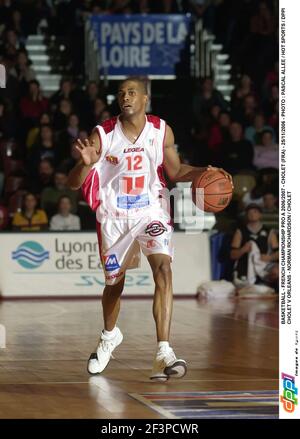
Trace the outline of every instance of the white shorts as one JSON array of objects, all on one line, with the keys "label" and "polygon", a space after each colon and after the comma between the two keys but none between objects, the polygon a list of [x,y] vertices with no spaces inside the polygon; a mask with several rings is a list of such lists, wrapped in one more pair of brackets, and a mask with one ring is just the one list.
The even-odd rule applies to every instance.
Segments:
[{"label": "white shorts", "polygon": [[107,219],[101,223],[97,222],[97,232],[101,261],[105,275],[106,285],[113,285],[118,283],[124,276],[127,269],[136,268],[140,266],[140,248],[146,257],[153,254],[164,254],[170,256],[171,261],[174,255],[173,238],[172,240],[173,228],[169,218],[154,212],[150,216],[134,219]]}]

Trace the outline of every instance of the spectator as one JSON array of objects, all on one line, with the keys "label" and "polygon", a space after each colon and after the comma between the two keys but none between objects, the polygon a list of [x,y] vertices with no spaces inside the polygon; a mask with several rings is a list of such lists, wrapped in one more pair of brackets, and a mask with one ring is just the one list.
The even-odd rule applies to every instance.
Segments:
[{"label": "spectator", "polygon": [[251,17],[250,26],[250,39],[252,51],[249,59],[253,62],[255,58],[255,69],[253,69],[257,82],[260,83],[274,61],[274,48],[276,36],[275,33],[276,25],[275,18],[270,9],[266,1],[262,1],[257,4],[257,12]]},{"label": "spectator", "polygon": [[14,68],[12,69],[11,73],[15,75],[18,80],[20,84],[20,91],[21,95],[23,95],[27,92],[28,84],[31,81],[35,79],[35,74],[33,70],[30,66],[30,62],[28,58],[27,53],[24,51],[19,51],[17,55],[16,64]]},{"label": "spectator", "polygon": [[14,231],[31,232],[45,230],[48,228],[48,219],[46,214],[44,210],[37,208],[37,199],[35,195],[31,193],[24,194],[24,196],[22,208],[20,212],[16,212],[13,217],[12,224],[12,228]]},{"label": "spectator", "polygon": [[8,101],[2,100],[0,98],[0,140],[3,139],[7,139],[13,137],[15,125],[15,118],[11,108],[11,106]]},{"label": "spectator", "polygon": [[78,193],[71,190],[67,187],[67,176],[63,171],[57,170],[54,175],[54,187],[50,186],[45,188],[41,194],[41,204],[42,208],[46,211],[49,217],[53,215],[55,210],[57,206],[58,200],[63,196],[67,196],[71,201],[71,209],[74,214],[77,210],[77,205]]},{"label": "spectator", "polygon": [[42,113],[46,112],[48,108],[48,100],[43,96],[41,91],[39,82],[36,80],[31,80],[29,83],[29,90],[27,96],[23,97],[20,102],[20,109],[22,117],[24,118],[25,126],[28,129],[38,124],[38,121]]},{"label": "spectator", "polygon": [[59,103],[58,108],[55,112],[53,118],[53,126],[55,130],[60,131],[67,128],[68,119],[72,112],[72,104],[70,100],[64,98],[62,99],[61,99]]},{"label": "spectator", "polygon": [[261,145],[256,145],[254,149],[254,159],[253,163],[257,169],[268,168],[272,168],[279,169],[279,154],[278,145],[274,144],[273,137],[273,132],[269,130],[265,130],[262,134],[262,138]]},{"label": "spectator", "polygon": [[226,110],[228,106],[221,93],[213,88],[213,82],[211,78],[205,78],[202,83],[201,91],[195,94],[193,101],[194,114],[198,123],[203,123],[203,119],[207,120],[207,116],[206,116],[214,105],[218,105],[222,110]]},{"label": "spectator", "polygon": [[232,109],[239,111],[242,109],[244,99],[246,96],[254,94],[254,89],[253,82],[249,76],[245,74],[241,77],[241,78],[238,85],[233,91],[231,97],[231,105]]},{"label": "spectator", "polygon": [[39,126],[34,127],[29,130],[27,135],[26,144],[27,148],[30,149],[34,144],[38,142],[38,136],[40,135],[41,127],[41,126],[46,125],[51,125],[51,118],[49,113],[43,113],[40,117],[39,122]]},{"label": "spectator", "polygon": [[100,120],[101,120],[102,113],[106,110],[106,104],[103,98],[97,98],[94,103],[94,106],[93,117],[91,118],[92,122],[92,126],[98,125]]},{"label": "spectator", "polygon": [[273,142],[275,139],[275,135],[273,130],[271,126],[266,125],[265,120],[264,114],[261,112],[255,115],[253,125],[247,127],[245,131],[245,138],[250,141],[253,145],[261,144],[261,141],[262,133],[266,130],[272,131],[273,135]]},{"label": "spectator", "polygon": [[63,231],[75,231],[81,229],[80,220],[78,216],[71,213],[72,203],[70,197],[63,195],[65,196],[61,196],[58,202],[58,213],[51,218],[50,225],[50,230]]},{"label": "spectator", "polygon": [[20,43],[16,32],[12,29],[7,29],[5,34],[4,43],[3,47],[1,48],[2,56],[7,59],[9,63],[9,67],[14,67],[16,61],[18,50],[22,49],[25,50],[25,49],[24,45]]},{"label": "spectator", "polygon": [[263,105],[264,107],[265,114],[269,117],[273,114],[277,104],[279,100],[279,89],[277,84],[273,84],[275,85],[272,85],[269,96],[268,96]]},{"label": "spectator", "polygon": [[23,21],[21,13],[18,9],[16,9],[12,11],[11,16],[11,24],[10,22],[11,27],[16,33],[19,37],[20,41],[25,42],[25,36],[23,28]]},{"label": "spectator", "polygon": [[265,192],[263,196],[263,202],[262,213],[266,214],[270,213],[271,214],[278,214],[278,200],[274,193],[272,192]]},{"label": "spectator", "polygon": [[253,147],[250,142],[243,137],[243,130],[241,124],[237,122],[232,122],[230,126],[230,140],[222,145],[221,148],[223,158],[220,164],[223,163],[223,167],[229,172],[235,174],[241,170],[249,170],[253,169]]},{"label": "spectator", "polygon": [[243,127],[247,127],[252,125],[254,121],[255,115],[257,114],[258,110],[258,103],[256,98],[254,94],[249,94],[244,98],[243,103],[243,107],[240,118],[239,119],[243,126]]},{"label": "spectator", "polygon": [[242,286],[253,285],[257,283],[269,284],[273,285],[277,283],[279,275],[278,265],[279,253],[278,249],[279,247],[277,236],[273,230],[269,231],[261,222],[262,211],[260,206],[251,203],[246,209],[246,224],[236,229],[231,244],[231,259],[235,261],[234,270],[234,283],[238,286]]},{"label": "spectator", "polygon": [[55,147],[54,136],[53,130],[50,125],[42,125],[40,128],[40,133],[37,137],[37,141],[32,147],[29,154],[28,159],[28,166],[31,175],[35,175],[38,167],[39,162],[44,159],[50,159],[56,165],[58,157],[58,152]]},{"label": "spectator", "polygon": [[273,229],[278,230],[279,226],[278,203],[278,198],[274,193],[269,190],[269,191],[265,192],[263,196],[262,218],[262,222],[268,227]]},{"label": "spectator", "polygon": [[229,129],[231,122],[230,114],[224,111],[219,113],[218,119],[210,128],[208,136],[208,148],[210,152],[208,161],[213,163],[217,162],[221,152],[220,147],[221,143],[226,143],[230,140],[230,136]]},{"label": "spectator", "polygon": [[278,142],[279,136],[279,102],[277,101],[273,110],[273,114],[269,117],[268,122],[275,132],[275,137]]},{"label": "spectator", "polygon": [[60,83],[60,87],[58,91],[53,94],[50,99],[51,110],[53,111],[57,110],[62,99],[64,99],[72,102],[73,92],[74,85],[72,80],[67,78],[63,78]]},{"label": "spectator", "polygon": [[[76,149],[75,144],[71,144],[71,152],[69,157],[62,161],[60,165],[60,169],[67,175],[70,171],[75,165],[80,158],[80,154],[78,150]],[[84,140],[88,138],[88,133],[84,130],[80,130],[78,138],[83,142],[84,142]]]},{"label": "spectator", "polygon": [[38,175],[35,177],[30,179],[29,187],[31,192],[38,194],[42,192],[44,188],[51,186],[53,186],[53,182],[54,168],[53,163],[51,160],[47,159],[42,159],[39,164],[38,167]]},{"label": "spectator", "polygon": [[74,141],[78,138],[79,134],[79,119],[77,114],[73,113],[68,117],[68,123],[66,129],[61,131],[58,137],[58,161],[61,162],[69,157],[70,157],[71,146]]}]

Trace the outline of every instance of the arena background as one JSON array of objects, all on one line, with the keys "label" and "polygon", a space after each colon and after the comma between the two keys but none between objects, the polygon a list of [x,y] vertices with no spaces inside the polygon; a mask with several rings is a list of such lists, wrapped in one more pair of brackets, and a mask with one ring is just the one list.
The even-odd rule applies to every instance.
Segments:
[{"label": "arena background", "polygon": [[[244,220],[246,206],[254,202],[262,208],[262,223],[271,229],[278,229],[278,2],[253,0],[75,1],[12,1],[0,0],[0,62],[5,68],[6,78],[1,78],[0,101],[0,322],[6,335],[1,356],[0,386],[2,390],[0,417],[71,417],[125,418],[140,417],[277,417],[278,321],[278,288],[263,294],[257,292],[238,297],[233,286],[233,262],[230,256],[230,244],[234,231]],[[125,301],[121,316],[123,327],[128,329],[128,346],[122,345],[120,352],[103,379],[91,381],[85,372],[85,362],[101,325],[100,305],[94,299],[100,297],[104,278],[99,264],[94,215],[83,199],[81,192],[75,193],[67,189],[66,176],[78,158],[73,142],[78,137],[84,140],[95,125],[119,113],[115,97],[118,79],[132,74],[148,77],[151,96],[149,111],[165,119],[174,130],[176,147],[183,162],[199,166],[221,166],[234,176],[234,192],[231,204],[222,213],[205,215],[204,227],[190,228],[191,215],[189,199],[177,208],[185,213],[175,227],[174,293],[177,298],[173,325],[174,339],[192,367],[187,379],[179,384],[150,386],[147,381],[154,344],[150,299],[153,283],[147,261],[143,260],[141,268],[128,274],[124,296],[133,300]],[[52,219],[58,212],[57,204],[61,196],[69,197],[69,209],[74,216],[69,230],[57,229]],[[127,43],[120,23],[148,23],[149,34]],[[28,194],[36,215],[36,224],[23,225],[24,199]],[[212,410],[206,400],[212,395],[216,401],[224,401],[225,392],[231,403]],[[9,385],[18,387],[18,405],[9,393]],[[75,391],[86,403],[84,408],[76,403]],[[135,342],[139,353],[134,361],[130,356]],[[100,25],[109,23],[104,41]],[[154,30],[155,25],[167,28],[164,35]],[[40,393],[39,403],[33,398],[34,389]],[[60,391],[69,405],[57,398]],[[190,184],[176,184],[181,191]],[[162,403],[169,394],[168,405]]]}]

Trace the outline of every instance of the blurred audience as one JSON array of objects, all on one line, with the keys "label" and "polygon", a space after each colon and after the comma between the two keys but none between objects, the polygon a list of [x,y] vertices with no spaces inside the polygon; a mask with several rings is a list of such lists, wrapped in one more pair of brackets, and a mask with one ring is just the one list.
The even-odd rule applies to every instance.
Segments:
[{"label": "blurred audience", "polygon": [[262,217],[262,211],[261,207],[255,204],[251,204],[246,208],[245,215],[245,223],[237,228],[233,236],[231,244],[231,259],[235,261],[233,277],[235,285],[240,287],[257,284],[265,284],[278,287],[277,284],[279,276],[279,269],[278,265],[279,253],[279,247],[277,235],[273,230],[268,230],[261,221]]},{"label": "blurred audience", "polygon": [[48,229],[48,219],[45,211],[36,207],[39,205],[37,199],[35,195],[31,193],[27,193],[24,197],[21,211],[14,214],[12,222],[12,231],[31,232],[40,231]]},{"label": "blurred audience", "polygon": [[50,224],[50,230],[61,231],[77,231],[81,229],[80,220],[79,216],[75,215],[71,213],[72,207],[72,202],[70,197],[64,195],[59,198],[57,209],[58,213],[54,215],[51,219]]},{"label": "blurred audience", "polygon": [[47,213],[49,217],[53,215],[57,207],[58,200],[63,196],[67,196],[71,201],[71,210],[73,213],[77,211],[77,192],[73,191],[67,187],[67,175],[63,171],[57,170],[54,175],[54,185],[46,187],[41,193],[41,206]]},{"label": "blurred audience", "polygon": [[268,168],[274,168],[279,169],[279,153],[278,144],[275,144],[273,138],[273,130],[263,130],[261,137],[261,144],[254,146],[254,159],[253,163],[257,169]]}]

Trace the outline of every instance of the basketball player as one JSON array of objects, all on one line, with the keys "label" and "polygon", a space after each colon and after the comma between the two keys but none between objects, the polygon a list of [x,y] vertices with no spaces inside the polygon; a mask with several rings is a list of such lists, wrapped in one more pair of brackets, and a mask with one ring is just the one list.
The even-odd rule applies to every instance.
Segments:
[{"label": "basketball player", "polygon": [[[173,256],[172,229],[169,212],[162,208],[159,199],[160,190],[165,187],[163,168],[172,181],[190,181],[207,169],[193,167],[180,162],[174,146],[174,136],[171,128],[160,117],[144,114],[148,100],[146,83],[138,78],[128,78],[119,85],[118,98],[121,114],[96,126],[89,138],[83,142],[77,139],[76,146],[81,155],[79,162],[69,173],[69,186],[74,190],[82,188],[85,198],[92,209],[96,211],[96,222],[100,253],[106,280],[102,298],[104,325],[97,348],[88,361],[88,371],[92,374],[101,373],[107,365],[115,348],[122,342],[123,336],[120,330],[116,325],[120,308],[120,297],[123,290],[126,270],[137,266],[139,252],[140,248],[148,260],[152,270],[155,284],[153,315],[155,320],[158,346],[153,365],[151,380],[165,381],[172,377],[179,378],[184,376],[187,369],[184,359],[177,359],[173,350],[169,344],[169,339],[172,309],[172,284],[171,261]],[[232,177],[222,170],[229,179]]]}]

